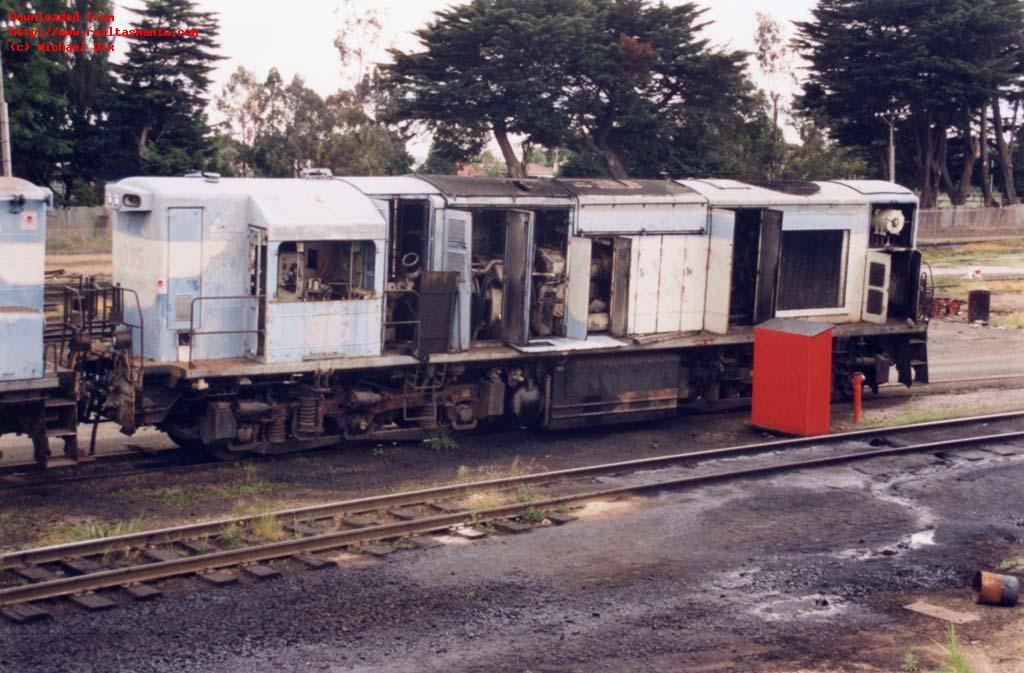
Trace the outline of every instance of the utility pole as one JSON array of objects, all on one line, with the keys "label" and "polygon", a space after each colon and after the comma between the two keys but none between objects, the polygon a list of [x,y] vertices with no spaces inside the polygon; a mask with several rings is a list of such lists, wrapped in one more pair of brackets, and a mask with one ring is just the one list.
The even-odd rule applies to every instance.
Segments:
[{"label": "utility pole", "polygon": [[882,120],[887,126],[889,131],[888,146],[888,173],[889,181],[895,183],[896,181],[895,172],[895,130],[896,124],[900,117],[900,112],[896,106],[896,101],[892,99],[890,108],[885,112],[881,112],[875,113],[876,118]]},{"label": "utility pole", "polygon": [[10,132],[8,108],[4,92],[4,78],[2,62],[2,55],[0,55],[0,162],[2,162],[2,177],[13,177],[11,153]]}]

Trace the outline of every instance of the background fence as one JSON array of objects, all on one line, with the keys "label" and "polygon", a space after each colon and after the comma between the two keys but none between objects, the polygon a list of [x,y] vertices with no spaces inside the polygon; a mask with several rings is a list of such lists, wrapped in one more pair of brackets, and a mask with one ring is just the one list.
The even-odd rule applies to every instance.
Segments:
[{"label": "background fence", "polygon": [[109,252],[111,243],[110,216],[104,207],[79,207],[55,209],[47,213],[47,250],[51,252]]},{"label": "background fence", "polygon": [[1024,204],[1015,206],[980,208],[948,208],[921,210],[919,214],[918,227],[918,240],[923,243],[932,242],[966,240],[980,240],[1024,236]]}]

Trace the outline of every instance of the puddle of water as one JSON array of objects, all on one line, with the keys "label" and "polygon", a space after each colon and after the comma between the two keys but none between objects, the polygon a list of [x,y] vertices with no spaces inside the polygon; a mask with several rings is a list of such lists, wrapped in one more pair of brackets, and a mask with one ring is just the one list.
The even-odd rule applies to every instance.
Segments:
[{"label": "puddle of water", "polygon": [[778,621],[802,619],[822,619],[829,618],[845,610],[845,605],[838,596],[823,594],[814,594],[798,597],[788,597],[776,594],[765,596],[749,612],[754,615],[770,621]]},{"label": "puddle of water", "polygon": [[929,530],[921,531],[910,535],[908,544],[910,549],[917,549],[922,547],[935,545],[934,537],[936,532],[934,528]]},{"label": "puddle of water", "polygon": [[934,539],[936,531],[933,527],[903,537],[897,543],[870,549],[858,548],[843,550],[834,554],[837,558],[864,560],[887,556],[894,556],[903,552],[918,549],[936,544]]}]

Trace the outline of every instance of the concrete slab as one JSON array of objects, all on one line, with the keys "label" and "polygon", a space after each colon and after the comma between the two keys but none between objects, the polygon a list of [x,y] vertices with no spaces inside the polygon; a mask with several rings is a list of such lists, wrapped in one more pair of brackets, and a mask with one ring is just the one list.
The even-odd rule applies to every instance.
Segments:
[{"label": "concrete slab", "polygon": [[191,554],[205,554],[215,550],[209,541],[204,539],[199,540],[187,540],[179,541],[177,544]]},{"label": "concrete slab", "polygon": [[117,606],[115,602],[101,595],[93,593],[87,593],[83,594],[77,594],[68,596],[69,600],[77,605],[90,611],[99,611],[111,609]]},{"label": "concrete slab", "polygon": [[442,543],[434,537],[430,536],[413,536],[405,539],[410,543],[419,548],[427,549],[442,546]]},{"label": "concrete slab", "polygon": [[100,571],[102,567],[100,564],[90,559],[80,558],[68,558],[60,561],[61,566],[66,570],[69,575],[83,575]]},{"label": "concrete slab", "polygon": [[140,601],[152,600],[162,595],[161,591],[150,585],[142,584],[125,585],[121,588],[134,599]]},{"label": "concrete slab", "polygon": [[345,517],[341,520],[342,524],[351,528],[360,528],[372,526],[379,524],[375,516],[369,515],[353,515]]},{"label": "concrete slab", "polygon": [[986,450],[990,451],[995,454],[1002,457],[1006,457],[1024,454],[1024,446],[1017,446],[1009,444],[1001,444],[995,445],[986,446]]},{"label": "concrete slab", "polygon": [[513,520],[496,520],[493,524],[496,530],[508,534],[520,534],[532,530],[532,526]]},{"label": "concrete slab", "polygon": [[959,612],[923,601],[918,601],[904,606],[905,609],[958,625],[978,621],[981,617],[974,613]]},{"label": "concrete slab", "polygon": [[970,461],[975,462],[983,460],[987,458],[991,458],[992,454],[986,451],[974,449],[968,450],[959,450],[952,453],[957,457]]},{"label": "concrete slab", "polygon": [[405,507],[401,508],[397,508],[389,511],[390,514],[396,518],[404,521],[418,519],[416,518],[421,518],[425,515],[417,508],[413,507]]},{"label": "concrete slab", "polygon": [[176,553],[168,549],[162,548],[148,548],[143,551],[143,556],[152,561],[157,562],[162,562],[178,560],[183,558]]},{"label": "concrete slab", "polygon": [[307,566],[312,569],[324,569],[324,568],[336,566],[335,562],[326,558],[316,555],[306,553],[308,554],[299,554],[294,557],[295,558]]},{"label": "concrete slab", "polygon": [[486,533],[475,528],[467,526],[457,526],[450,529],[450,534],[454,536],[472,540],[481,538],[486,536]]},{"label": "concrete slab", "polygon": [[197,576],[203,581],[216,586],[223,586],[238,583],[238,574],[228,570],[216,570],[209,572],[201,573]]},{"label": "concrete slab", "polygon": [[443,502],[430,503],[432,507],[444,513],[456,513],[468,511],[467,509],[460,505],[454,503],[441,501]]},{"label": "concrete slab", "polygon": [[577,520],[577,517],[567,513],[551,512],[545,512],[545,517],[555,525],[564,525],[573,521]]},{"label": "concrete slab", "polygon": [[280,576],[280,572],[276,569],[264,564],[255,564],[251,565],[242,566],[242,571],[251,577],[260,580],[265,580],[275,578]]},{"label": "concrete slab", "polygon": [[303,537],[309,537],[321,534],[324,531],[316,527],[302,523],[285,524],[285,527]]},{"label": "concrete slab", "polygon": [[374,556],[381,557],[393,553],[396,549],[390,545],[376,544],[366,544],[359,547],[360,551]]},{"label": "concrete slab", "polygon": [[44,620],[51,617],[50,613],[30,604],[24,604],[22,605],[14,605],[0,608],[0,613],[9,620],[16,623],[29,623]]},{"label": "concrete slab", "polygon": [[32,582],[40,582],[57,579],[59,576],[48,569],[41,566],[30,565],[28,566],[22,566],[13,568],[14,573]]}]

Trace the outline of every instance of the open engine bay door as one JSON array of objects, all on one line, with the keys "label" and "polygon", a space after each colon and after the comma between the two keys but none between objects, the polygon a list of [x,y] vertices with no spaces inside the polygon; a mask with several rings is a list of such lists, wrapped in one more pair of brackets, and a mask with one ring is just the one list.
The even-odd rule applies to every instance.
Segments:
[{"label": "open engine bay door", "polygon": [[709,246],[707,267],[708,271],[705,297],[704,330],[717,334],[726,334],[729,328],[734,240],[736,213],[730,210],[712,209],[709,218]]},{"label": "open engine bay door", "polygon": [[249,293],[252,299],[247,302],[247,330],[251,330],[245,336],[245,353],[247,357],[258,358],[265,355],[266,311],[267,246],[266,229],[250,226],[248,230],[248,238],[249,252],[248,259],[250,280],[249,285]]},{"label": "open engine bay door", "polygon": [[867,252],[865,278],[865,283],[863,296],[862,321],[880,324],[886,323],[888,312],[890,279],[892,262],[892,258],[889,253],[872,250]]},{"label": "open engine bay door", "polygon": [[760,219],[760,235],[753,324],[758,324],[775,317],[783,221],[783,212],[763,208]]},{"label": "open engine bay door", "polygon": [[442,271],[459,272],[455,318],[452,322],[451,342],[454,350],[468,350],[470,340],[470,317],[472,286],[471,252],[472,232],[472,213],[468,211],[448,209],[444,214],[444,252],[442,260]]},{"label": "open engine bay door", "polygon": [[504,262],[505,276],[503,292],[501,335],[503,342],[516,346],[526,346],[529,340],[532,275],[534,260],[534,236],[535,216],[533,212],[514,210],[507,212]]}]

